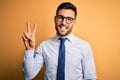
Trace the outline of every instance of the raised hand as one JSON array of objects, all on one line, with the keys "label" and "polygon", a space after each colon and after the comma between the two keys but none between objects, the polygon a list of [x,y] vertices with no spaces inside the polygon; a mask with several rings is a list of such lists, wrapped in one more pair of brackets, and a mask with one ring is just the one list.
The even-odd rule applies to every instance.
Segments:
[{"label": "raised hand", "polygon": [[29,22],[26,22],[27,30],[27,32],[24,32],[22,37],[23,39],[24,44],[26,48],[26,50],[35,50],[35,36],[37,24],[34,24],[34,28],[32,32],[31,31]]}]

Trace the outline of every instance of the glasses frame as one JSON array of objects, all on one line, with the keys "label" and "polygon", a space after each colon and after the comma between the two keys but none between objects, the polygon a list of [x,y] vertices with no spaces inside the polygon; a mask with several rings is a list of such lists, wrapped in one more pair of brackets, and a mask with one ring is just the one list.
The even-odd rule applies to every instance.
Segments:
[{"label": "glasses frame", "polygon": [[56,15],[56,18],[58,22],[63,22],[65,18],[67,24],[68,24],[72,23],[75,19],[76,18],[69,17],[65,17],[62,15]]}]

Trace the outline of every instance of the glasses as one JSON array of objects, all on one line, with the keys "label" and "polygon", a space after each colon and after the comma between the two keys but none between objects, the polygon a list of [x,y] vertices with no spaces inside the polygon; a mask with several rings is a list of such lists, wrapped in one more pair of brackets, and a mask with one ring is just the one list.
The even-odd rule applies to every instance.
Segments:
[{"label": "glasses", "polygon": [[67,24],[68,24],[72,23],[75,19],[76,18],[69,17],[65,17],[61,15],[57,15],[56,18],[58,22],[62,22],[65,18]]}]

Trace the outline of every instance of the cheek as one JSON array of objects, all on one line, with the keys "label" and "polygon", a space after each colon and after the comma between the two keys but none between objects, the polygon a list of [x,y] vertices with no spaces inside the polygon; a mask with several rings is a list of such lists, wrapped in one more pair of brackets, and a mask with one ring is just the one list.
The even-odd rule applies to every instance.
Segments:
[{"label": "cheek", "polygon": [[59,22],[55,22],[55,23],[57,27],[61,25],[61,23]]},{"label": "cheek", "polygon": [[67,29],[70,28],[74,27],[73,26],[73,24],[69,24],[67,27]]}]

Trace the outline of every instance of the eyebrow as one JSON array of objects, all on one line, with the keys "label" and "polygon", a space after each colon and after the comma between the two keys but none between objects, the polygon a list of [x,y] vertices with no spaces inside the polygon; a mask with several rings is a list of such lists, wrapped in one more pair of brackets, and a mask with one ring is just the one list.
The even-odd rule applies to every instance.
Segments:
[{"label": "eyebrow", "polygon": [[70,18],[75,19],[75,18],[68,16],[58,15],[56,16],[61,16],[65,18],[68,17],[66,18]]}]

